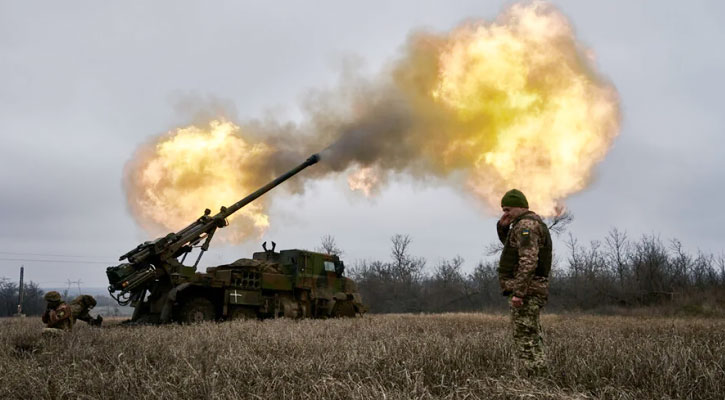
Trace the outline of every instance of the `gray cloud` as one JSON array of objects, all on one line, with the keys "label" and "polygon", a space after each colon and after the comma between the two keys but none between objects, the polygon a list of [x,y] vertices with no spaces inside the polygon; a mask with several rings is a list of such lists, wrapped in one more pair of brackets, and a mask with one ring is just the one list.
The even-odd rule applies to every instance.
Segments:
[{"label": "gray cloud", "polygon": [[[269,129],[267,114],[295,124],[275,128],[298,130],[306,92],[311,88],[334,89],[339,76],[336,60],[353,52],[376,72],[398,54],[407,33],[422,26],[441,32],[470,17],[494,18],[503,5],[477,2],[440,3],[346,4],[337,2],[276,4],[200,3],[110,4],[90,2],[73,10],[61,3],[4,2],[0,4],[0,167],[0,251],[84,255],[111,260],[147,238],[127,213],[121,187],[122,168],[139,144],[178,125],[180,116],[195,107],[174,107],[175,95],[188,93],[214,99],[240,122],[256,119],[259,132]],[[718,182],[725,181],[722,155],[724,118],[720,98],[725,91],[725,57],[716,45],[725,37],[725,7],[718,2],[565,2],[556,2],[574,23],[579,37],[596,52],[598,65],[619,89],[623,106],[623,130],[611,153],[597,169],[592,187],[572,197],[569,206],[577,217],[571,231],[584,239],[602,237],[611,225],[621,226],[635,236],[652,232],[681,239],[688,247],[721,252],[723,217],[717,210],[725,195]],[[323,234],[335,234],[350,260],[388,257],[388,238],[395,233],[411,233],[414,252],[432,260],[462,254],[469,269],[482,255],[485,243],[494,239],[493,220],[474,200],[454,194],[448,188],[395,180],[373,201],[357,199],[335,191],[340,182],[308,183],[304,195],[276,197],[271,206],[272,229],[259,241],[273,239],[285,247],[315,247]],[[25,262],[27,278],[41,282],[80,278],[101,287],[105,282],[105,266]],[[236,246],[216,245],[207,263],[248,255],[258,247],[257,242]],[[20,262],[0,262],[0,276],[16,276]],[[715,206],[697,203],[704,198]],[[369,76],[363,66],[360,76]]]}]

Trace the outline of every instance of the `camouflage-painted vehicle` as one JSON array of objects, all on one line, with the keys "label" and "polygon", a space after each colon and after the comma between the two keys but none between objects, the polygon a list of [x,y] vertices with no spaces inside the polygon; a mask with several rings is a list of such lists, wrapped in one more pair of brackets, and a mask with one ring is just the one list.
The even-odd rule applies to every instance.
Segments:
[{"label": "camouflage-painted vehicle", "polygon": [[252,259],[240,259],[230,264],[207,268],[206,273],[196,273],[190,281],[177,286],[172,292],[172,300],[176,302],[174,321],[191,322],[222,318],[233,319],[276,317],[304,318],[351,317],[364,313],[365,309],[354,281],[343,276],[344,264],[337,256],[299,250],[284,250],[279,252],[269,251],[254,253]]},{"label": "camouflage-painted vehicle", "polygon": [[[285,316],[294,318],[315,317],[355,316],[366,311],[354,282],[343,276],[344,264],[335,256],[299,250],[286,250],[276,253],[274,248],[253,254],[252,259],[241,259],[230,264],[207,268],[206,273],[198,273],[196,269],[216,230],[227,225],[227,217],[273,188],[319,160],[319,156],[313,155],[304,162],[228,208],[224,207],[213,217],[207,208],[203,216],[182,230],[142,244],[119,258],[129,262],[107,268],[110,295],[120,304],[134,306],[132,321],[153,323],[188,322],[211,320]],[[200,247],[200,252],[193,266],[183,265],[185,258],[196,247]]]}]

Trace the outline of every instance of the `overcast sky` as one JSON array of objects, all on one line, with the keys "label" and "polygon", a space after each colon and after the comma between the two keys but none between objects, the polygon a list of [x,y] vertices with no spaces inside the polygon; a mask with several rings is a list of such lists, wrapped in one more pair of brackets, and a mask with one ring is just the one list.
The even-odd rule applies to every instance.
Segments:
[{"label": "overcast sky", "polygon": [[[16,279],[20,265],[25,265],[26,277],[46,287],[61,286],[70,278],[91,286],[106,286],[105,267],[117,263],[117,257],[151,237],[137,226],[127,210],[121,183],[124,166],[141,142],[191,120],[177,106],[179,102],[215,99],[231,107],[241,122],[273,115],[279,120],[299,120],[301,101],[310,90],[334,88],[344,60],[355,59],[372,75],[395,58],[410,32],[421,29],[445,32],[469,18],[494,19],[506,4],[488,1],[272,2],[213,1],[47,2],[0,0],[0,276]],[[567,205],[576,218],[569,230],[583,242],[603,238],[612,226],[627,231],[631,238],[654,233],[666,240],[677,237],[692,251],[723,252],[725,217],[719,207],[725,199],[724,129],[725,53],[721,50],[725,35],[725,7],[722,2],[642,1],[556,1],[558,8],[571,19],[579,40],[595,52],[599,69],[619,90],[623,117],[621,133],[605,160],[597,168],[590,188],[569,198]],[[202,263],[206,266],[252,255],[264,240],[275,240],[281,248],[317,248],[321,235],[332,234],[345,252],[345,262],[389,258],[390,237],[398,232],[412,236],[412,254],[426,258],[431,266],[441,259],[463,256],[467,272],[484,256],[486,245],[495,239],[495,216],[487,212],[475,199],[456,190],[400,179],[369,200],[350,194],[343,179],[315,182],[303,196],[277,196],[270,211],[272,226],[262,240],[232,247],[216,242]]]}]

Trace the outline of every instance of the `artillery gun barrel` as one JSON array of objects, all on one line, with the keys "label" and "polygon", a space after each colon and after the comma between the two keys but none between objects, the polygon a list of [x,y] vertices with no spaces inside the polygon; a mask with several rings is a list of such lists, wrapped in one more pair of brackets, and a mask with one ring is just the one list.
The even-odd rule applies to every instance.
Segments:
[{"label": "artillery gun barrel", "polygon": [[157,252],[170,249],[174,252],[183,245],[192,241],[196,242],[202,238],[202,234],[210,232],[210,228],[223,227],[225,224],[225,219],[232,214],[304,169],[318,162],[320,158],[318,154],[314,154],[299,165],[291,170],[283,174],[251,194],[228,207],[222,207],[220,212],[211,217],[206,214],[188,226],[174,234],[170,234],[165,237],[160,238],[153,242],[143,244],[121,256],[118,260],[128,259],[131,263],[141,262]]},{"label": "artillery gun barrel", "polygon": [[314,154],[305,161],[293,169],[275,179],[256,191],[220,212],[216,217],[221,217],[225,218],[232,214],[249,203],[253,201],[264,194],[268,191],[300,172],[302,170],[318,162],[320,158],[318,154]]}]

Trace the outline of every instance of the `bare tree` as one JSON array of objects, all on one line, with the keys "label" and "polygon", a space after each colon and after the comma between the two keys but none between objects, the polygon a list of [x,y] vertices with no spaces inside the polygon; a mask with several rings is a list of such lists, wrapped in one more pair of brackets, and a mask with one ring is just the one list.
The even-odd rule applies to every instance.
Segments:
[{"label": "bare tree", "polygon": [[407,264],[409,259],[408,248],[411,242],[409,235],[396,234],[391,237],[392,246],[391,249],[391,256],[396,266],[400,268]]},{"label": "bare tree", "polygon": [[423,275],[423,271],[426,261],[422,258],[416,258],[410,255],[409,251],[409,247],[412,240],[409,235],[395,234],[391,239],[392,246],[391,249],[391,256],[393,260],[391,267],[392,273],[395,279],[411,283],[420,281]]},{"label": "bare tree", "polygon": [[692,256],[685,251],[681,242],[676,239],[672,239],[670,243],[670,247],[674,254],[670,259],[670,263],[673,270],[672,273],[672,286],[686,286],[690,277],[690,270],[693,265],[693,261]]},{"label": "bare tree", "polygon": [[479,261],[473,272],[469,275],[469,279],[475,291],[475,294],[478,294],[479,301],[482,307],[491,307],[497,304],[497,300],[501,298],[498,275],[498,263],[490,261]]},{"label": "bare tree", "polygon": [[605,243],[608,251],[608,263],[613,266],[621,288],[624,286],[627,263],[626,264],[628,248],[630,247],[626,232],[620,232],[617,228],[612,228],[605,239]]},{"label": "bare tree", "polygon": [[344,251],[340,249],[335,240],[334,236],[328,234],[321,237],[321,241],[320,245],[317,249],[317,251],[322,252],[326,254],[333,255],[340,257],[344,254]]},{"label": "bare tree", "polygon": [[448,286],[459,283],[463,281],[463,277],[460,271],[464,261],[463,257],[457,256],[450,260],[442,260],[435,268],[433,278],[437,280],[443,284],[443,286]]},{"label": "bare tree", "polygon": [[638,288],[642,294],[671,291],[667,281],[668,271],[670,264],[669,256],[659,237],[654,234],[649,235],[643,235],[639,242],[635,243],[631,258],[632,266]]},{"label": "bare tree", "polygon": [[573,214],[567,210],[563,210],[559,214],[553,217],[545,219],[545,222],[548,226],[549,230],[557,235],[557,236],[565,232],[569,224],[573,222],[574,218]]},{"label": "bare tree", "polygon": [[489,243],[485,246],[484,253],[487,256],[497,256],[503,250],[504,246],[504,244],[499,241],[495,241]]},{"label": "bare tree", "polygon": [[703,289],[708,286],[716,284],[717,280],[716,277],[717,275],[713,267],[714,261],[714,256],[711,254],[707,254],[698,249],[698,255],[694,258],[691,273],[694,286],[700,289]]},{"label": "bare tree", "polygon": [[461,272],[461,268],[464,262],[463,258],[458,255],[451,259],[444,259],[439,261],[434,268],[433,274],[425,277],[423,286],[424,294],[423,298],[427,310],[438,312],[470,310],[479,309],[477,305],[475,282],[470,277],[465,275]]},{"label": "bare tree", "polygon": [[574,273],[574,277],[577,278],[579,274],[582,267],[582,263],[577,239],[569,232],[569,237],[565,244],[569,250],[570,254],[569,260],[569,264],[570,270]]},{"label": "bare tree", "polygon": [[725,252],[721,252],[718,256],[716,260],[716,262],[719,268],[719,283],[721,286],[725,286]]}]

